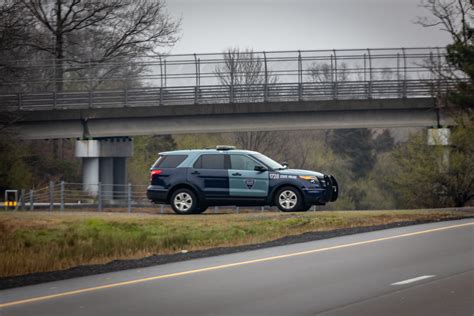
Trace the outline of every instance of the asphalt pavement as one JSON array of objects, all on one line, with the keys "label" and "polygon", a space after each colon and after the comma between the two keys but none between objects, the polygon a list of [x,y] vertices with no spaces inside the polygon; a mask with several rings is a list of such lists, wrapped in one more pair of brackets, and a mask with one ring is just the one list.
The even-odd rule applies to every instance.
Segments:
[{"label": "asphalt pavement", "polygon": [[461,315],[474,316],[474,219],[419,225],[340,237],[316,241],[167,264],[153,267],[103,274],[0,291],[0,315],[207,315]]}]

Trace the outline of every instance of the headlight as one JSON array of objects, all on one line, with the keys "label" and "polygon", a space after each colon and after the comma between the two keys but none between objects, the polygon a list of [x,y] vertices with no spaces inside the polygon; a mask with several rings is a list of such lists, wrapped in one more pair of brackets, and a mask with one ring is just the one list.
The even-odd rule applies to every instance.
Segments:
[{"label": "headlight", "polygon": [[312,183],[318,183],[318,180],[316,176],[298,176],[300,179],[310,181]]}]

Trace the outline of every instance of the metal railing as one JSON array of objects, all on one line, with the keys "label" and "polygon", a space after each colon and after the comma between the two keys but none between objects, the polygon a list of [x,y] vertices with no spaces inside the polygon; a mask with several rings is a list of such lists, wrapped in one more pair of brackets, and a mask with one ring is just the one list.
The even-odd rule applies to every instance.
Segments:
[{"label": "metal railing", "polygon": [[407,80],[403,81],[381,81],[363,82],[357,81],[333,83],[330,82],[295,84],[288,83],[284,84],[279,83],[266,85],[259,84],[251,85],[236,85],[231,88],[223,86],[201,86],[198,90],[194,87],[146,88],[127,90],[75,92],[66,92],[58,93],[52,92],[4,95],[0,95],[0,99],[3,109],[12,111],[19,110],[26,111],[37,110],[70,109],[119,108],[170,105],[210,104],[233,103],[280,102],[303,101],[381,99],[420,98],[433,97],[455,88],[459,81],[453,80],[440,82],[431,80]]},{"label": "metal railing", "polygon": [[[174,55],[153,57],[145,56],[123,64],[88,62],[80,67],[71,61],[65,61],[65,74],[61,81],[64,87],[63,91],[56,91],[58,78],[39,79],[32,78],[14,82],[3,82],[4,93],[0,95],[0,104],[3,109],[15,110],[70,109],[197,104],[238,103],[327,100],[405,98],[432,97],[451,89],[456,85],[457,80],[446,80],[439,74],[451,71],[445,62],[445,50],[441,48],[401,48],[395,49],[333,50],[264,52],[240,52],[236,55],[223,53],[213,54]],[[45,60],[43,65],[28,65],[31,72],[53,73],[54,60]],[[107,75],[99,76],[100,70],[113,68],[141,70],[135,73],[127,75],[112,71]]]},{"label": "metal railing", "polygon": [[[88,188],[95,187],[96,192],[88,192],[84,190],[84,184],[63,182],[58,183],[50,182],[48,186],[38,189],[22,190],[19,196],[19,200],[16,205],[16,210],[26,210],[33,211],[37,210],[60,211],[95,211],[100,212],[107,211],[132,213],[133,212],[161,214],[165,214],[174,213],[169,205],[161,204],[154,204],[146,198],[146,185],[118,184],[104,184],[100,183],[87,185]],[[209,207],[208,213],[230,213],[253,212],[276,211],[276,208],[264,207],[241,207],[235,206],[219,207]]]}]

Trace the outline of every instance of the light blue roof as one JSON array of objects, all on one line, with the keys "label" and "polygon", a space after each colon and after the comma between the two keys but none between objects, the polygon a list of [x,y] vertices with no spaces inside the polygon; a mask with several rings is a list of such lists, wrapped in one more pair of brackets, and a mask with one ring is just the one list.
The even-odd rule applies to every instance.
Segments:
[{"label": "light blue roof", "polygon": [[227,150],[207,149],[191,149],[189,150],[178,150],[172,151],[160,152],[159,155],[181,154],[202,153],[225,153],[244,154],[254,154],[258,153],[254,151],[235,149]]}]

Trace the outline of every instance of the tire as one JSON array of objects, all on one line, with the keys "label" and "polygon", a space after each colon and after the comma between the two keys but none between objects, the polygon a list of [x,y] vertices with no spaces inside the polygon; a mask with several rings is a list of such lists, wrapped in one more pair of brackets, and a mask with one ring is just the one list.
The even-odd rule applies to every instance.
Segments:
[{"label": "tire", "polygon": [[304,211],[305,205],[304,207],[302,196],[298,189],[291,187],[283,187],[276,192],[275,199],[275,204],[281,211],[286,212],[293,212]]},{"label": "tire", "polygon": [[194,212],[194,214],[200,214],[204,212],[208,209],[208,206],[199,206],[199,208],[198,206]]},{"label": "tire", "polygon": [[188,189],[182,188],[176,190],[172,195],[170,200],[172,208],[173,208],[174,212],[181,215],[194,214],[198,208],[198,203],[197,198],[195,193]]}]

